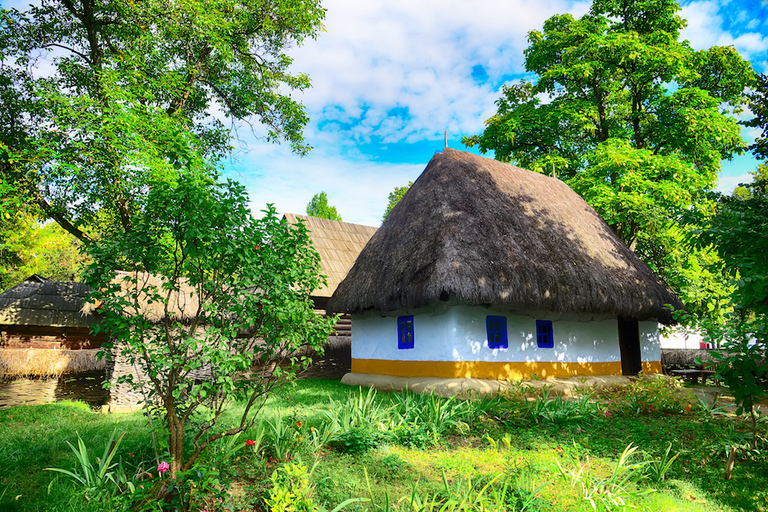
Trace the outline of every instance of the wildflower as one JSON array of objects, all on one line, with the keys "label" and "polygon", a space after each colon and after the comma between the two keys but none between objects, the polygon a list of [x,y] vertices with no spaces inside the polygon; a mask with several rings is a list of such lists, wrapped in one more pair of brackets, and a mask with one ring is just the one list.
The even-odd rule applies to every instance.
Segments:
[{"label": "wildflower", "polygon": [[313,425],[310,429],[312,433],[313,431],[313,434],[316,430],[314,426]]},{"label": "wildflower", "polygon": [[157,470],[161,473],[165,473],[166,472],[170,469],[170,465],[166,462],[165,461],[161,461],[158,466]]},{"label": "wildflower", "polygon": [[299,442],[302,442],[303,441],[303,437],[300,437],[299,440]]},{"label": "wildflower", "polygon": [[685,409],[687,413],[688,412],[690,411],[692,406],[690,405],[692,404],[688,404]]},{"label": "wildflower", "polygon": [[256,441],[248,439],[247,441],[246,439],[246,446],[254,446]]},{"label": "wildflower", "polygon": [[302,427],[302,423],[299,421],[297,421],[296,424],[297,427],[300,428]]}]

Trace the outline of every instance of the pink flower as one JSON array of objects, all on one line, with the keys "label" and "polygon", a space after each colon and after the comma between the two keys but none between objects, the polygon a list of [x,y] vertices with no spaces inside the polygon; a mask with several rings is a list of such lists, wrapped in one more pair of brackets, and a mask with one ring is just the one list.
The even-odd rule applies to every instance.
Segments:
[{"label": "pink flower", "polygon": [[256,441],[248,439],[250,440],[246,440],[245,446],[254,446]]},{"label": "pink flower", "polygon": [[161,461],[157,469],[160,473],[164,473],[168,471],[170,469],[170,465],[166,462],[165,461]]}]

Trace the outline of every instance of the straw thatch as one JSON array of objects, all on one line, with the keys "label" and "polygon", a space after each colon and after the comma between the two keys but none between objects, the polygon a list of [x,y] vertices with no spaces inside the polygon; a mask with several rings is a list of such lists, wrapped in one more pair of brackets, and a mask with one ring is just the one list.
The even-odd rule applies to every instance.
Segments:
[{"label": "straw thatch", "polygon": [[66,373],[78,373],[88,371],[101,370],[105,369],[105,359],[100,360],[95,356],[101,349],[67,350],[51,350],[31,348],[27,349],[8,349],[0,350],[0,375],[17,377],[26,376],[44,377],[49,376],[56,376]]},{"label": "straw thatch", "polygon": [[682,304],[637,256],[628,249],[593,209],[562,181],[493,160],[447,148],[443,153],[436,154],[427,167],[362,251],[355,264],[330,300],[328,311],[356,313],[367,310],[390,311],[423,307],[441,301],[494,306],[505,311],[599,317],[614,317],[671,322],[671,315],[665,308],[666,303],[682,309]]},{"label": "straw thatch", "polygon": [[[115,276],[113,283],[120,286],[119,293],[137,306],[124,309],[124,313],[130,316],[141,315],[150,322],[159,322],[166,318],[165,301],[150,301],[149,297],[158,292],[164,299],[166,293],[163,289],[164,280],[160,277],[142,272],[130,272],[118,271]],[[199,305],[198,295],[194,287],[188,284],[185,279],[180,281],[180,290],[171,292],[168,302],[168,316],[186,322],[194,318],[197,313]],[[97,312],[103,303],[86,303],[82,310],[86,313]]]},{"label": "straw thatch", "polygon": [[320,255],[322,272],[327,278],[327,285],[317,290],[311,295],[321,297],[330,297],[354,263],[359,254],[376,231],[375,227],[286,213],[285,218],[290,224],[297,224],[301,219],[310,232],[309,235],[314,247]]},{"label": "straw thatch", "polygon": [[98,316],[92,312],[85,313],[81,311],[85,301],[92,288],[82,283],[55,281],[47,279],[35,274],[16,286],[0,294],[0,325],[33,326],[63,327],[72,328],[89,328],[91,324],[98,321]]}]

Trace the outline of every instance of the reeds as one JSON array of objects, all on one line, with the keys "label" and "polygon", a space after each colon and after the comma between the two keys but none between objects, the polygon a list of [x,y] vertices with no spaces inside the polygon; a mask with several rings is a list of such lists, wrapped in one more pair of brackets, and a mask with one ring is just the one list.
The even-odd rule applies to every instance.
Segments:
[{"label": "reeds", "polygon": [[106,361],[97,359],[96,354],[101,349],[67,350],[56,350],[27,348],[29,349],[0,349],[0,377],[55,377],[65,373],[77,373],[96,370],[104,370]]}]

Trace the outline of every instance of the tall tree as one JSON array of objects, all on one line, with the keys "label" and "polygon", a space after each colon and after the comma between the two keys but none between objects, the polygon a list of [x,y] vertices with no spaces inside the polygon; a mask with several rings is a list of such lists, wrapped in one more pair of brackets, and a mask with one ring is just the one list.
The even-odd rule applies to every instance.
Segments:
[{"label": "tall tree", "polygon": [[291,60],[284,50],[318,33],[324,14],[318,0],[262,1],[258,0],[207,2],[200,0],[180,2],[109,0],[45,0],[25,12],[0,9],[0,171],[4,179],[19,184],[24,194],[67,231],[83,240],[111,231],[129,231],[154,178],[200,169],[230,151],[230,129],[220,120],[262,123],[267,140],[287,140],[299,154],[308,151],[301,134],[307,119],[303,106],[287,93],[310,86],[307,75],[288,73]]},{"label": "tall tree", "polygon": [[386,221],[389,214],[396,204],[403,198],[405,194],[413,184],[413,182],[409,182],[407,186],[398,187],[396,186],[393,191],[389,193],[388,198],[388,204],[386,208],[382,218],[382,222]]},{"label": "tall tree", "polygon": [[338,213],[335,207],[328,205],[328,198],[325,192],[321,191],[320,193],[316,194],[308,204],[306,210],[307,215],[314,217],[338,221],[342,221],[341,217]]},{"label": "tall tree", "polygon": [[487,120],[483,134],[463,139],[466,145],[479,147],[482,152],[493,151],[496,158],[564,179],[601,214],[623,241],[670,282],[688,256],[675,248],[673,231],[681,213],[702,200],[702,193],[714,187],[721,161],[745,150],[737,120],[728,113],[745,104],[744,88],[754,80],[754,72],[732,47],[716,47],[697,52],[678,37],[686,22],[678,16],[679,6],[674,0],[594,0],[589,13],[578,19],[568,14],[554,16],[546,21],[542,30],[528,33],[530,45],[525,52],[526,71],[537,74],[536,81],[523,81],[504,87],[497,114]]}]

